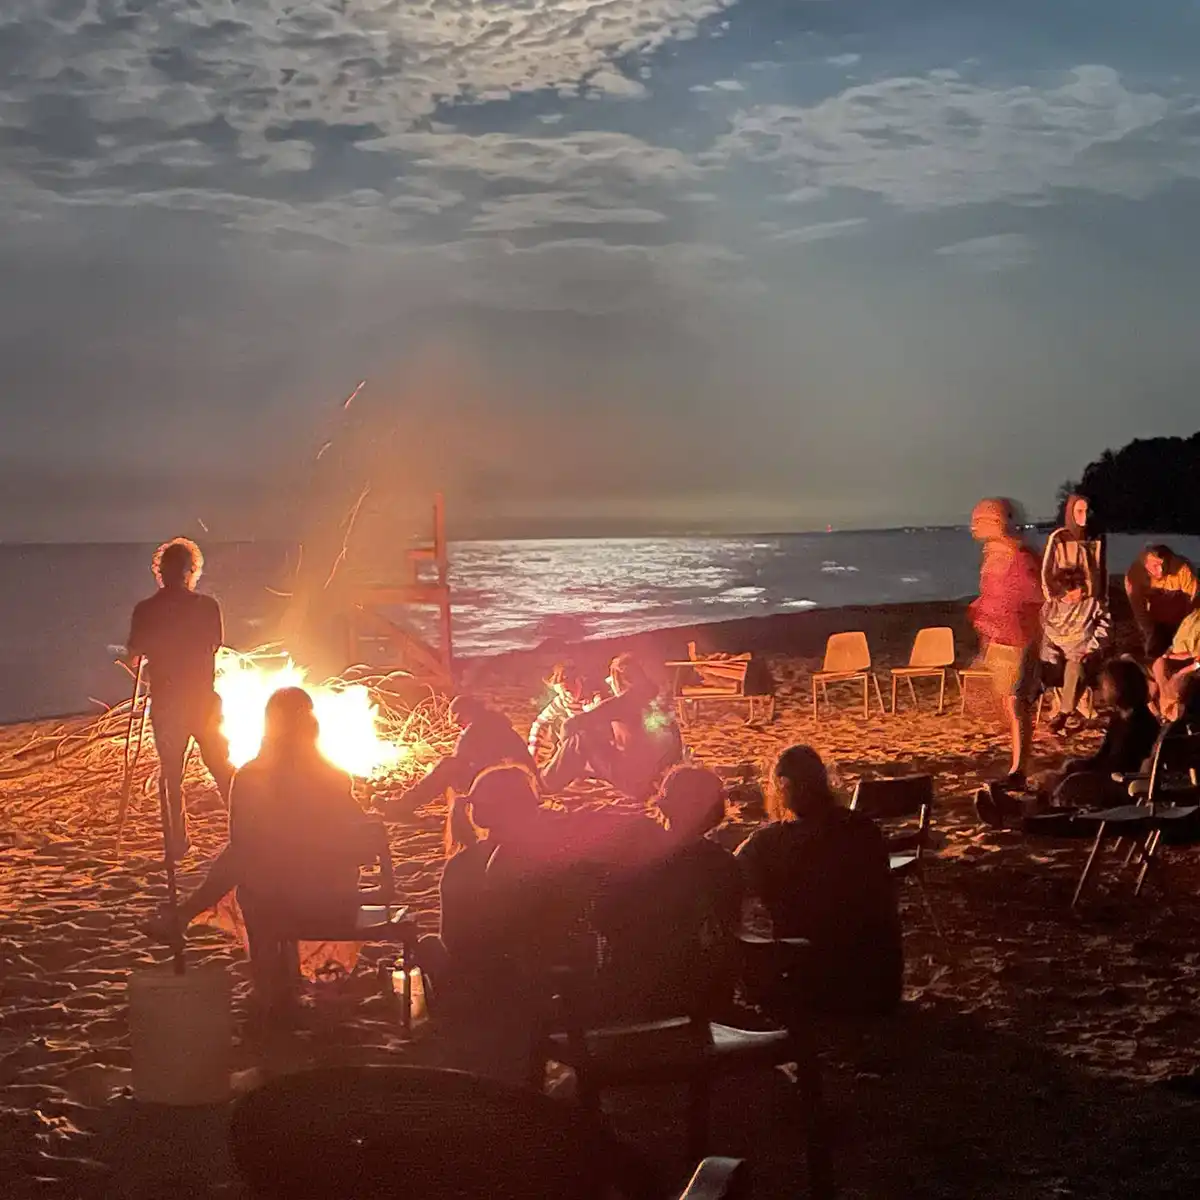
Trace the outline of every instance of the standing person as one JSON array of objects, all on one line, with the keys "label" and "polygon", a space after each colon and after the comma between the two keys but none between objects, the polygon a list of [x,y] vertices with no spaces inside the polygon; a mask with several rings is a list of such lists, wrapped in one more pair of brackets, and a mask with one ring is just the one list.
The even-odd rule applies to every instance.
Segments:
[{"label": "standing person", "polygon": [[1041,579],[1044,602],[1042,612],[1043,631],[1041,657],[1045,663],[1064,667],[1058,709],[1049,726],[1052,733],[1063,734],[1069,717],[1076,711],[1085,682],[1085,663],[1107,642],[1110,632],[1107,567],[1105,538],[1090,528],[1090,509],[1087,497],[1075,494],[1068,497],[1064,513],[1064,525],[1054,530],[1048,538],[1042,560]]},{"label": "standing person", "polygon": [[1193,566],[1187,559],[1177,555],[1166,545],[1156,544],[1146,548],[1130,567],[1126,575],[1125,586],[1133,614],[1143,638],[1143,648],[1147,660],[1154,661],[1167,653],[1182,621],[1197,606],[1200,589]]},{"label": "standing person", "polygon": [[194,591],[203,570],[203,557],[198,546],[187,538],[177,538],[157,548],[151,567],[159,586],[156,594],[138,603],[133,610],[127,644],[128,655],[147,659],[151,702],[150,717],[160,767],[159,780],[160,795],[165,798],[170,827],[167,833],[168,852],[178,861],[190,849],[183,793],[183,776],[188,751],[193,738],[226,806],[233,774],[228,744],[221,728],[221,701],[215,690],[215,655],[225,640],[221,607],[213,597]]},{"label": "standing person", "polygon": [[1032,738],[1033,708],[1038,682],[1038,659],[1042,597],[1038,559],[1017,533],[1014,502],[1000,497],[981,501],[971,513],[971,534],[983,547],[979,596],[969,608],[983,650],[988,652],[993,685],[1008,717],[1012,740],[1011,767],[1001,786],[1019,790],[1025,787]]}]

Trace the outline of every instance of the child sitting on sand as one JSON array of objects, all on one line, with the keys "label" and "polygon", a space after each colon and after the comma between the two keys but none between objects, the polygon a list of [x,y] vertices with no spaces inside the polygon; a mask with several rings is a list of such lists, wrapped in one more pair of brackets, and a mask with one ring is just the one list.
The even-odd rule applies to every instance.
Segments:
[{"label": "child sitting on sand", "polygon": [[[532,760],[540,764],[543,757],[552,756],[562,741],[563,729],[567,721],[596,706],[602,699],[601,695],[588,687],[585,675],[574,663],[558,663],[546,681],[552,692],[552,697],[531,725],[528,738],[528,751]],[[549,756],[542,752],[543,743],[549,746]]]},{"label": "child sitting on sand", "polygon": [[762,900],[770,916],[775,938],[805,938],[812,944],[812,973],[802,982],[803,994],[799,999],[810,1010],[837,1015],[869,1015],[891,1013],[900,1002],[903,973],[903,950],[897,897],[884,838],[870,818],[841,806],[831,788],[824,764],[812,747],[796,744],[779,755],[767,801],[771,822],[754,832],[736,851],[750,893]]},{"label": "child sitting on sand", "polygon": [[197,916],[212,909],[234,888],[245,924],[256,993],[270,1012],[285,1008],[294,1000],[299,977],[299,956],[291,931],[303,926],[343,925],[351,920],[363,900],[359,887],[359,866],[387,848],[384,826],[366,817],[352,796],[350,777],[323,758],[318,748],[319,728],[310,696],[300,687],[277,690],[266,703],[264,734],[259,754],[237,772],[232,785],[228,845],[213,862],[203,883],[173,912],[168,910],[146,929],[149,934],[174,943]]}]

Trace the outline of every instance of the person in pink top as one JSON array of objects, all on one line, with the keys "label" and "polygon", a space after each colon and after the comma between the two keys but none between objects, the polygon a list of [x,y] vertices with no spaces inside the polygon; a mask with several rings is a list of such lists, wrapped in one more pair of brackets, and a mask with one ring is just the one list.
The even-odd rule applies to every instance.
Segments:
[{"label": "person in pink top", "polygon": [[1037,692],[1042,594],[1039,559],[1017,533],[1013,501],[999,498],[980,501],[971,516],[971,535],[983,545],[979,596],[970,607],[970,616],[978,634],[982,650],[988,652],[994,687],[1008,717],[1012,735],[1012,761],[1003,785],[1015,789],[1024,789],[1032,740],[1033,710]]}]

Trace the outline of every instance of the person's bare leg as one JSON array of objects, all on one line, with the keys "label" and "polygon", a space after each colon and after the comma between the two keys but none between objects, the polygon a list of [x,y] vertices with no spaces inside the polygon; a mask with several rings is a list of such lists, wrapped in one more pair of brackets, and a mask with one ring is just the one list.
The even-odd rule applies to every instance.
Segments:
[{"label": "person's bare leg", "polygon": [[1027,771],[1031,750],[1033,730],[1033,707],[1024,697],[1015,695],[1004,697],[1004,709],[1009,722],[1012,745],[1012,760],[1010,773],[1024,775]]}]

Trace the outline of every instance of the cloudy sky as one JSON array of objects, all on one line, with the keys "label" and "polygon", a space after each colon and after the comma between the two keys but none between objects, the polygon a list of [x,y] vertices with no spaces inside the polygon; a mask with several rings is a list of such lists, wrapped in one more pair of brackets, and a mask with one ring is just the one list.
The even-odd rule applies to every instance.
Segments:
[{"label": "cloudy sky", "polygon": [[459,533],[778,529],[959,521],[980,493],[1009,493],[1047,514],[1057,485],[1102,450],[1136,436],[1193,432],[1199,424],[1200,5],[1187,0],[575,0],[2,0],[0,37],[0,539],[146,539],[200,528],[233,537],[292,532],[371,485],[375,505],[444,487]]}]

